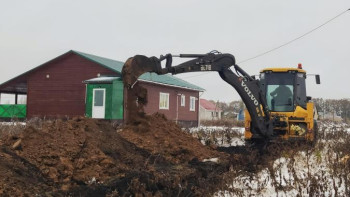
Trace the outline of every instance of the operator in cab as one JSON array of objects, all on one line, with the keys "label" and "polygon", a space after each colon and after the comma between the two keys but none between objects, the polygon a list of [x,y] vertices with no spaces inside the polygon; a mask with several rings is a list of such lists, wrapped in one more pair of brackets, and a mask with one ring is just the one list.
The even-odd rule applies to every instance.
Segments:
[{"label": "operator in cab", "polygon": [[273,97],[274,97],[275,103],[275,105],[287,105],[291,104],[289,100],[292,96],[293,95],[291,90],[290,89],[290,88],[285,85],[279,85],[274,91],[269,94]]}]

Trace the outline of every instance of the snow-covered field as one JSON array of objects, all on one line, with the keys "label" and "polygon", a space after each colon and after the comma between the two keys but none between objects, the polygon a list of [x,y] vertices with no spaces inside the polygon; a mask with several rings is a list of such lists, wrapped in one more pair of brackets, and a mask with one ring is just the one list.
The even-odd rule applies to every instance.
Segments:
[{"label": "snow-covered field", "polygon": [[[314,147],[308,146],[294,151],[292,146],[289,151],[282,152],[280,157],[275,158],[268,162],[266,166],[255,172],[248,172],[241,169],[231,171],[232,182],[227,185],[231,188],[226,191],[219,191],[215,196],[283,196],[349,196],[350,194],[350,137],[350,125],[327,122],[319,123],[319,141]],[[190,130],[193,135],[200,138],[203,143],[214,143],[219,146],[240,146],[244,145],[243,134],[244,128],[205,127],[204,127]]]},{"label": "snow-covered field", "polygon": [[244,128],[238,127],[234,127],[230,128],[219,126],[201,126],[196,128],[191,128],[189,131],[193,136],[199,138],[203,144],[208,144],[208,143],[217,145],[218,146],[228,147],[231,146],[241,146],[245,144],[243,136],[244,132]]},{"label": "snow-covered field", "polygon": [[[231,191],[218,192],[216,196],[287,196],[285,197],[294,196],[319,196],[347,196],[348,192],[346,192],[346,183],[345,179],[350,179],[347,176],[347,171],[341,170],[342,159],[338,160],[335,154],[327,148],[320,151],[312,152],[302,151],[290,157],[281,157],[274,161],[273,162],[272,169],[266,168],[256,173],[238,175],[232,180]],[[334,166],[339,166],[339,169],[334,169]]]}]

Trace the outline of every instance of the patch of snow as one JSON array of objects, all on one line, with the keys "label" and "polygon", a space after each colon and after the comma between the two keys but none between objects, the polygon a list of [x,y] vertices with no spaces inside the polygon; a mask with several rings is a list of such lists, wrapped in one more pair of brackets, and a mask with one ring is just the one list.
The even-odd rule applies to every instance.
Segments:
[{"label": "patch of snow", "polygon": [[209,159],[203,159],[203,162],[211,162],[218,163],[219,159],[220,158],[211,158]]},{"label": "patch of snow", "polygon": [[197,127],[194,127],[189,129],[189,131],[190,133],[202,131],[207,132],[213,132],[224,131],[228,130],[229,131],[233,131],[238,132],[243,134],[244,132],[244,128],[240,127],[230,127],[232,128],[221,126],[201,126]]},{"label": "patch of snow", "polygon": [[96,178],[95,177],[91,177],[93,178],[86,183],[91,184],[95,184],[96,182]]},{"label": "patch of snow", "polygon": [[20,125],[24,125],[22,126],[26,125],[26,122],[0,122],[0,125],[13,126]]},{"label": "patch of snow", "polygon": [[231,143],[223,142],[225,143],[219,144],[218,145],[218,146],[223,147],[237,146],[241,146],[245,145],[245,142],[243,138],[240,138],[236,137],[231,139]]},{"label": "patch of snow", "polygon": [[202,126],[198,127],[189,129],[189,133],[193,135],[192,136],[197,138],[200,139],[201,143],[205,145],[209,140],[211,144],[215,144],[217,146],[227,147],[232,146],[241,146],[245,144],[243,134],[244,136],[244,133],[245,129],[241,127],[230,127],[232,128],[221,126]]}]

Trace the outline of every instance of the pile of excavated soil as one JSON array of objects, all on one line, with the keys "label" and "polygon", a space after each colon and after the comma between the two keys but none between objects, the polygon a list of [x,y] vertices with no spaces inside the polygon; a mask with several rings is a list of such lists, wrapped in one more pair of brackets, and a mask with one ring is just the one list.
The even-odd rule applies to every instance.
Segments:
[{"label": "pile of excavated soil", "polygon": [[[110,122],[81,118],[75,118],[71,120],[61,120],[45,121],[40,124],[28,124],[20,134],[5,136],[0,141],[0,195],[5,196],[45,196],[49,195],[56,196],[116,196],[120,195],[133,196],[141,195],[150,196],[181,196],[194,195],[205,196],[216,191],[222,184],[222,174],[228,171],[228,165],[225,153],[219,153],[210,147],[206,147],[184,132],[172,122],[168,121],[160,114],[145,117],[149,130],[138,129],[142,125],[130,125],[123,129],[115,129]],[[219,157],[219,163],[207,162],[200,162],[203,158]]]},{"label": "pile of excavated soil", "polygon": [[[68,191],[76,187],[94,184],[103,184],[113,179],[124,177],[126,173],[133,169],[142,167],[145,160],[149,155],[145,151],[139,150],[132,144],[121,137],[109,123],[83,118],[76,118],[68,121],[57,120],[44,122],[40,128],[32,126],[27,126],[21,134],[14,136],[10,136],[4,140],[2,155],[9,160],[2,160],[2,166],[0,163],[0,171],[5,170],[9,166],[4,163],[13,163],[12,160],[24,161],[29,167],[34,169],[42,178],[44,186],[48,182],[52,183],[50,186],[52,192],[59,191]],[[9,184],[0,188],[6,193],[10,193],[17,186]],[[33,172],[27,172],[28,166],[25,166],[19,170],[18,174],[35,173]],[[39,184],[36,189],[40,191],[41,186]],[[9,169],[19,168],[22,166],[16,166]],[[11,180],[13,177],[4,177]],[[23,190],[18,187],[17,190]],[[42,187],[42,189],[48,190]]]},{"label": "pile of excavated soil", "polygon": [[155,155],[159,155],[174,163],[181,163],[190,161],[194,159],[200,161],[211,158],[217,158],[224,159],[226,155],[215,150],[211,147],[205,146],[196,139],[181,129],[178,125],[171,121],[168,121],[163,114],[157,113],[151,116],[145,116],[142,123],[137,121],[127,125],[120,133],[124,138],[133,143],[138,147],[146,150]]},{"label": "pile of excavated soil", "polygon": [[45,191],[51,191],[55,189],[54,183],[50,180],[43,176],[41,172],[36,167],[15,154],[5,147],[0,143],[1,147],[0,154],[0,196],[32,196],[39,193],[45,194]]},{"label": "pile of excavated soil", "polygon": [[[244,147],[233,147],[222,150],[232,155],[217,151],[211,147],[202,145],[199,141],[181,130],[177,125],[160,114],[155,114],[151,116],[145,116],[142,123],[135,122],[122,129],[114,128],[110,122],[81,118],[76,118],[72,120],[60,120],[46,121],[41,124],[28,124],[20,134],[3,136],[0,141],[0,196],[139,196],[209,196],[219,190],[227,189],[227,183],[231,183],[233,175],[227,172],[231,169],[241,171],[255,172],[269,165],[269,161],[273,161],[286,151],[275,146],[271,152],[260,154],[255,151],[248,150]],[[202,162],[203,159],[214,158],[219,158],[219,162]]]}]

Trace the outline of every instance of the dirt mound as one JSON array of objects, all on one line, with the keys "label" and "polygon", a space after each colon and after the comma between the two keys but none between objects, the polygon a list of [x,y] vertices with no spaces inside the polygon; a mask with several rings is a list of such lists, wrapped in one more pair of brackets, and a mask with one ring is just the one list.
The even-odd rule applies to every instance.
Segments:
[{"label": "dirt mound", "polygon": [[[153,196],[157,195],[171,196],[204,195],[215,192],[221,182],[221,174],[228,170],[228,164],[224,162],[225,155],[218,153],[210,147],[206,147],[184,132],[173,123],[166,120],[164,116],[158,114],[151,116],[147,116],[148,125],[152,130],[145,131],[137,129],[142,125],[130,125],[122,130],[114,128],[110,122],[81,118],[76,118],[72,120],[61,120],[45,121],[38,124],[28,123],[23,132],[15,135],[9,135],[0,141],[0,194],[14,196],[50,195],[55,196],[115,196],[119,195],[134,196],[140,195]],[[220,163],[206,162],[201,162],[202,158],[221,157]]]},{"label": "dirt mound", "polygon": [[125,172],[138,167],[142,166],[145,159],[149,155],[144,151],[138,150],[134,145],[123,139],[109,123],[82,118],[74,118],[76,119],[67,121],[57,120],[44,122],[39,128],[35,126],[29,126],[19,135],[8,137],[5,141],[4,147],[14,155],[34,167],[39,174],[52,182],[60,190],[67,191],[76,186],[96,184],[102,184],[110,180],[125,176]]},{"label": "dirt mound", "polygon": [[53,182],[45,177],[36,166],[33,165],[28,162],[15,154],[8,148],[2,146],[0,152],[0,196],[29,196],[40,193],[46,193],[42,191],[50,191],[55,190],[55,186]]},{"label": "dirt mound", "polygon": [[[99,149],[95,138],[90,135],[98,129],[92,127],[96,126],[86,120],[82,121],[78,119],[77,121],[71,121],[65,122],[58,120],[48,124],[44,124],[42,129],[39,130],[33,127],[29,127],[25,130],[21,139],[22,151],[18,151],[19,155],[35,165],[48,177],[55,182],[71,184],[72,181],[78,183],[87,183],[95,179],[99,181],[105,181],[105,179],[109,177],[109,173],[105,169],[118,167],[113,164],[113,161]],[[63,184],[63,188],[67,187]]]},{"label": "dirt mound", "polygon": [[[181,130],[174,122],[168,121],[162,114],[155,114],[151,116],[146,116],[141,123],[135,122],[122,129],[113,127],[110,122],[81,118],[76,118],[72,120],[60,120],[46,121],[39,124],[28,123],[23,132],[3,138],[0,142],[0,196],[7,196],[145,196],[209,196],[219,190],[227,190],[228,185],[232,184],[233,177],[244,174],[249,175],[267,167],[272,166],[274,160],[284,154],[293,155],[297,150],[290,151],[279,145],[271,146],[267,153],[260,153],[256,150],[251,150],[241,147],[217,148],[230,154],[219,152],[212,147],[204,146],[200,142]],[[220,162],[203,162],[203,159],[213,158],[218,157]],[[232,169],[233,174],[228,173]]]},{"label": "dirt mound", "polygon": [[156,113],[155,115],[145,117],[143,122],[135,122],[126,126],[120,134],[126,139],[140,148],[145,149],[152,154],[164,156],[169,161],[176,163],[181,163],[190,161],[194,159],[201,161],[204,159],[219,157],[223,160],[227,155],[218,152],[212,148],[204,145],[199,142],[199,140],[194,138],[186,132],[182,131],[180,127],[172,121],[168,121],[163,114]]}]

